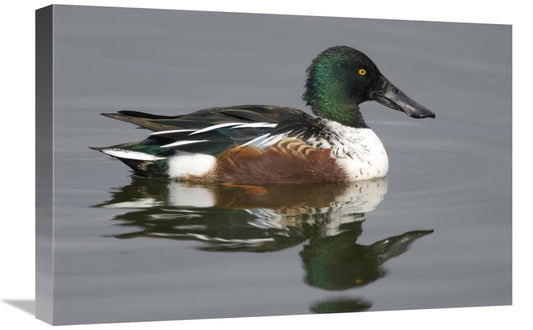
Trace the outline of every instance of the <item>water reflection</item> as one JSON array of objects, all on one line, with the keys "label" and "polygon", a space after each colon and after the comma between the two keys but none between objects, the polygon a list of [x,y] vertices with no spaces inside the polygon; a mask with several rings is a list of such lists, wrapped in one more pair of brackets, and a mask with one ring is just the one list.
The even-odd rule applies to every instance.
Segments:
[{"label": "water reflection", "polygon": [[[157,237],[180,240],[195,240],[203,242],[199,249],[207,251],[222,251],[271,252],[302,244],[300,255],[305,273],[304,282],[313,287],[333,291],[345,290],[365,285],[385,276],[386,272],[382,266],[387,260],[405,252],[413,241],[434,231],[431,230],[417,230],[386,238],[369,245],[356,244],[357,239],[362,233],[362,224],[365,219],[365,214],[375,209],[387,191],[387,178],[351,183],[333,184],[279,185],[257,187],[238,185],[192,185],[173,181],[132,177],[132,184],[113,191],[111,199],[97,206],[128,210],[114,218],[118,225],[126,228],[125,232],[114,237],[124,239],[139,237]],[[340,297],[315,303],[309,307],[312,312],[337,312],[366,310],[372,306],[370,302],[357,298]]]},{"label": "water reflection", "polygon": [[342,297],[338,298],[320,301],[315,303],[310,306],[310,310],[315,313],[332,313],[351,312],[356,312],[369,310],[372,305],[371,303],[360,298],[351,298]]}]

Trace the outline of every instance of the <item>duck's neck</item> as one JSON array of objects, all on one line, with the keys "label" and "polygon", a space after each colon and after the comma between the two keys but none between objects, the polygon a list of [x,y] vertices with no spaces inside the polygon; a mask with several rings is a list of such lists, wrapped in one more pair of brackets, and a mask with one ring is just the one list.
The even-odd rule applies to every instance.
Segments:
[{"label": "duck's neck", "polygon": [[312,105],[312,109],[315,114],[320,117],[328,119],[333,120],[343,125],[356,128],[368,128],[364,120],[357,104],[343,104],[335,103],[327,106],[317,105]]}]

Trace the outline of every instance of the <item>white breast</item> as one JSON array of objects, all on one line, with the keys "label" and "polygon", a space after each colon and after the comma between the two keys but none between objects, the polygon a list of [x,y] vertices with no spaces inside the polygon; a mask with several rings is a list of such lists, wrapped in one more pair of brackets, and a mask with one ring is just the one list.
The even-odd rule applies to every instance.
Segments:
[{"label": "white breast", "polygon": [[351,181],[372,179],[386,176],[388,169],[388,157],[385,149],[381,141],[375,133],[369,128],[356,128],[348,127],[334,121],[324,120],[326,125],[330,128],[334,135],[329,139],[333,140],[329,143],[332,149],[331,156],[336,159],[337,164],[345,171]]}]

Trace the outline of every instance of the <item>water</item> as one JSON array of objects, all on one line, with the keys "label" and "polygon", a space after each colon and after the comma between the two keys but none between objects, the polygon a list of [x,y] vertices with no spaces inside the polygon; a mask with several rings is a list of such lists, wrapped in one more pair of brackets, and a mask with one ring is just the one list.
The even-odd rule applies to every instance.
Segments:
[{"label": "water", "polygon": [[[511,26],[164,11],[60,6],[55,9],[55,55],[54,180],[55,244],[54,319],[57,324],[344,312],[497,305],[511,305]],[[305,108],[302,98],[304,71],[314,56],[324,49],[339,43],[357,47],[373,59],[383,73],[408,95],[437,113],[437,119],[415,120],[377,104],[366,103],[361,106],[366,120],[382,140],[389,154],[390,170],[387,179],[339,185],[276,186],[252,191],[237,187],[192,185],[132,177],[126,166],[88,148],[144,139],[148,132],[98,114],[126,109],[165,114],[179,114],[213,106],[241,104],[269,104]]]}]

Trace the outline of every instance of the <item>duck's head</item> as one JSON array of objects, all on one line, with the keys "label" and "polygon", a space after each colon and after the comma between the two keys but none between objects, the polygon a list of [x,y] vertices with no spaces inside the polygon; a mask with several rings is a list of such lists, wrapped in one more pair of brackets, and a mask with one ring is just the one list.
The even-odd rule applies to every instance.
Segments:
[{"label": "duck's head", "polygon": [[373,100],[393,109],[404,112],[414,118],[424,118],[428,117],[435,118],[435,114],[410,98],[397,88],[386,78],[381,74],[379,70],[369,57],[357,50],[346,46],[335,46],[327,49],[317,56],[307,70],[307,78],[303,98],[306,102],[318,116],[334,120],[343,124],[355,127],[366,127],[358,106],[362,102]]}]

